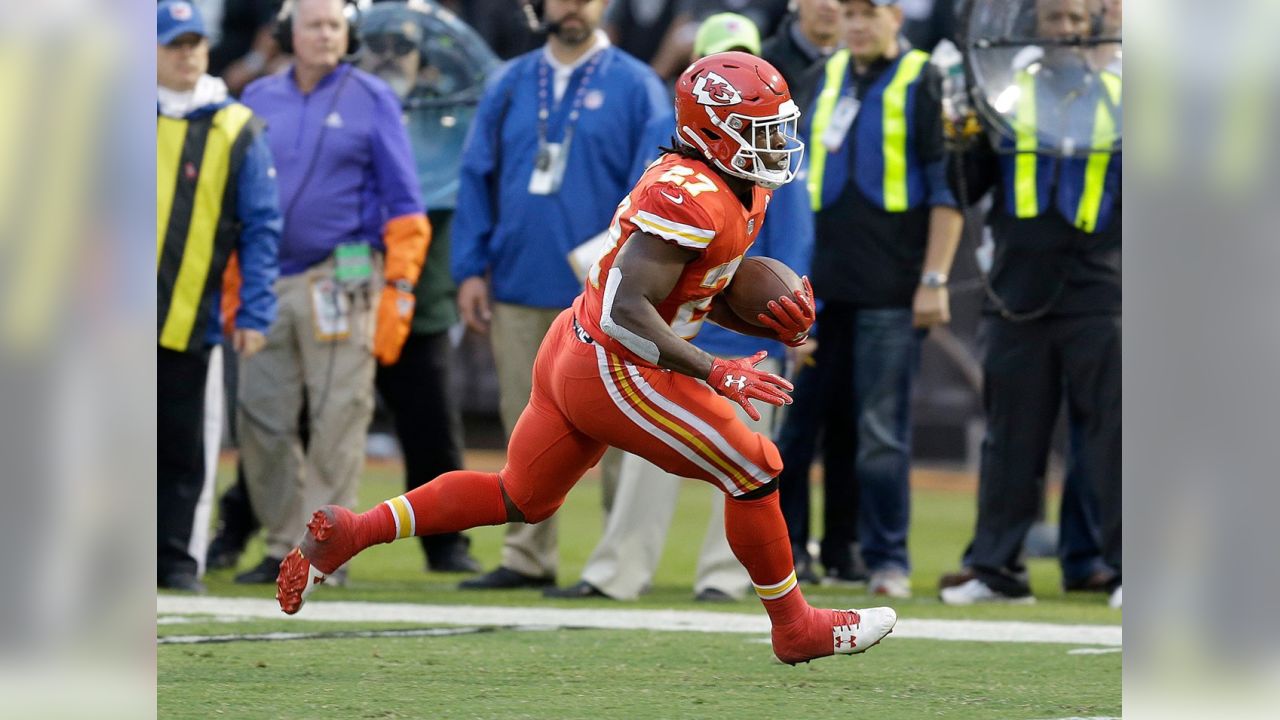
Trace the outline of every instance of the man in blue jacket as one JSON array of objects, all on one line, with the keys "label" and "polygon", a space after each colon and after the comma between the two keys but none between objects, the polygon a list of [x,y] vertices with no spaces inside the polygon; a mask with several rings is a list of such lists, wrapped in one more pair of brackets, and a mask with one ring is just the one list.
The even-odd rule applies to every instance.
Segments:
[{"label": "man in blue jacket", "polygon": [[[509,434],[530,396],[533,358],[550,324],[583,288],[568,260],[571,250],[606,230],[618,203],[672,133],[673,113],[670,99],[657,76],[644,64],[612,46],[599,25],[608,0],[547,0],[544,19],[552,30],[544,47],[514,59],[491,82],[481,102],[464,148],[453,235],[452,273],[459,286],[458,307],[470,330],[490,334],[498,373],[502,422]],[[553,583],[557,564],[554,517],[536,526],[510,525],[499,569],[463,583],[465,588],[486,589],[544,586]]]},{"label": "man in blue jacket", "polygon": [[245,359],[265,346],[265,333],[276,315],[276,298],[271,287],[277,275],[277,248],[281,225],[272,157],[262,134],[263,124],[248,108],[230,99],[222,81],[207,74],[209,46],[203,19],[189,2],[162,2],[157,9],[157,196],[158,386],[157,409],[158,473],[158,586],[202,593],[199,540],[208,530],[195,522],[196,510],[210,468],[206,467],[205,398],[211,358],[221,339],[222,312],[220,298],[224,272],[233,253],[239,259],[239,308],[234,317],[233,346]]}]

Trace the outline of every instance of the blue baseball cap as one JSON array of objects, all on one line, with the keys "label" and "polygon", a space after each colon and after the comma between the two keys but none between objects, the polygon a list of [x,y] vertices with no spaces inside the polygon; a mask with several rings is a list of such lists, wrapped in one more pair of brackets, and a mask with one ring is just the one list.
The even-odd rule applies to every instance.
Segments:
[{"label": "blue baseball cap", "polygon": [[203,37],[208,37],[203,20],[197,8],[190,2],[183,0],[167,0],[158,4],[157,17],[157,43],[163,45],[168,45],[181,35],[193,33]]}]

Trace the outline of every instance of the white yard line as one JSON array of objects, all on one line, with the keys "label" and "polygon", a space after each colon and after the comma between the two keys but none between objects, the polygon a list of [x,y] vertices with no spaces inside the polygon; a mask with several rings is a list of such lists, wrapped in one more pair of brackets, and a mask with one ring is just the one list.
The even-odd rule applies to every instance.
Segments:
[{"label": "white yard line", "polygon": [[[310,601],[297,616],[283,616],[275,600],[164,595],[157,597],[157,616],[200,614],[225,617],[348,622],[397,622],[446,625],[513,627],[557,627],[755,634],[766,635],[770,630],[767,617],[762,611],[750,614],[679,610],[621,609],[434,605],[345,601]],[[1054,643],[1077,645],[1121,646],[1123,637],[1120,625],[1068,625],[1028,622],[923,619],[901,618],[893,633],[895,638],[999,642]]]}]

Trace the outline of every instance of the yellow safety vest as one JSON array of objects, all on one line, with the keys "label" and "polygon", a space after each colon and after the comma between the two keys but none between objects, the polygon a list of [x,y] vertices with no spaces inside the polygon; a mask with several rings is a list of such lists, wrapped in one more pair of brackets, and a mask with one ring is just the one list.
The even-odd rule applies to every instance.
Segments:
[{"label": "yellow safety vest", "polygon": [[[1118,107],[1121,102],[1122,81],[1118,75],[1105,71],[1099,74],[1108,98],[1100,98],[1095,109],[1090,152],[1086,163],[1083,189],[1075,211],[1073,225],[1087,232],[1094,232],[1097,226],[1108,168],[1112,158],[1111,149],[1118,138],[1112,107]],[[1015,79],[1020,92],[1014,123],[1016,142],[1016,151],[1014,171],[1014,201],[1015,213],[1018,218],[1033,218],[1041,213],[1040,200],[1037,183],[1038,153],[1039,149],[1035,78],[1030,72],[1020,71]]]},{"label": "yellow safety vest", "polygon": [[[880,145],[883,164],[876,201],[888,212],[903,212],[909,208],[909,171],[907,138],[910,119],[907,115],[908,89],[920,76],[929,59],[929,53],[911,49],[896,61],[896,68],[886,82],[877,79],[863,100],[861,109],[874,111],[879,104],[880,116],[878,125],[863,125],[856,119],[847,136]],[[851,55],[847,48],[836,52],[826,61],[824,82],[815,106],[809,139],[810,168],[807,180],[813,211],[824,208],[823,189],[837,193],[848,178],[848,161],[827,164],[831,154],[821,139],[829,125],[839,99],[850,81],[847,70]],[[841,156],[850,151],[854,143],[847,141],[835,154]],[[864,185],[874,178],[862,178]],[[840,188],[830,187],[837,182]]]},{"label": "yellow safety vest", "polygon": [[217,288],[238,234],[234,211],[236,196],[235,176],[260,126],[246,106],[233,102],[210,116],[192,119],[157,118],[157,272],[158,276],[159,346],[183,352],[199,345],[211,307],[213,290]]}]

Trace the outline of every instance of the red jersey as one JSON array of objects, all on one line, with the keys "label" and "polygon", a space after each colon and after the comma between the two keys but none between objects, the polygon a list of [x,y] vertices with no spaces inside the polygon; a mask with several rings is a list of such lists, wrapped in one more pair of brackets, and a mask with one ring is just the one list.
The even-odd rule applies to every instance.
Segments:
[{"label": "red jersey", "polygon": [[715,296],[727,286],[759,232],[772,191],[753,185],[751,209],[746,209],[713,168],[701,161],[669,153],[656,160],[646,171],[630,194],[619,204],[608,233],[609,243],[589,271],[584,293],[574,301],[574,311],[580,325],[607,350],[637,364],[650,365],[603,332],[600,322],[612,300],[608,285],[611,269],[626,240],[638,230],[699,253],[697,257],[686,265],[669,295],[656,306],[660,315],[676,334],[689,341],[697,334]]}]

